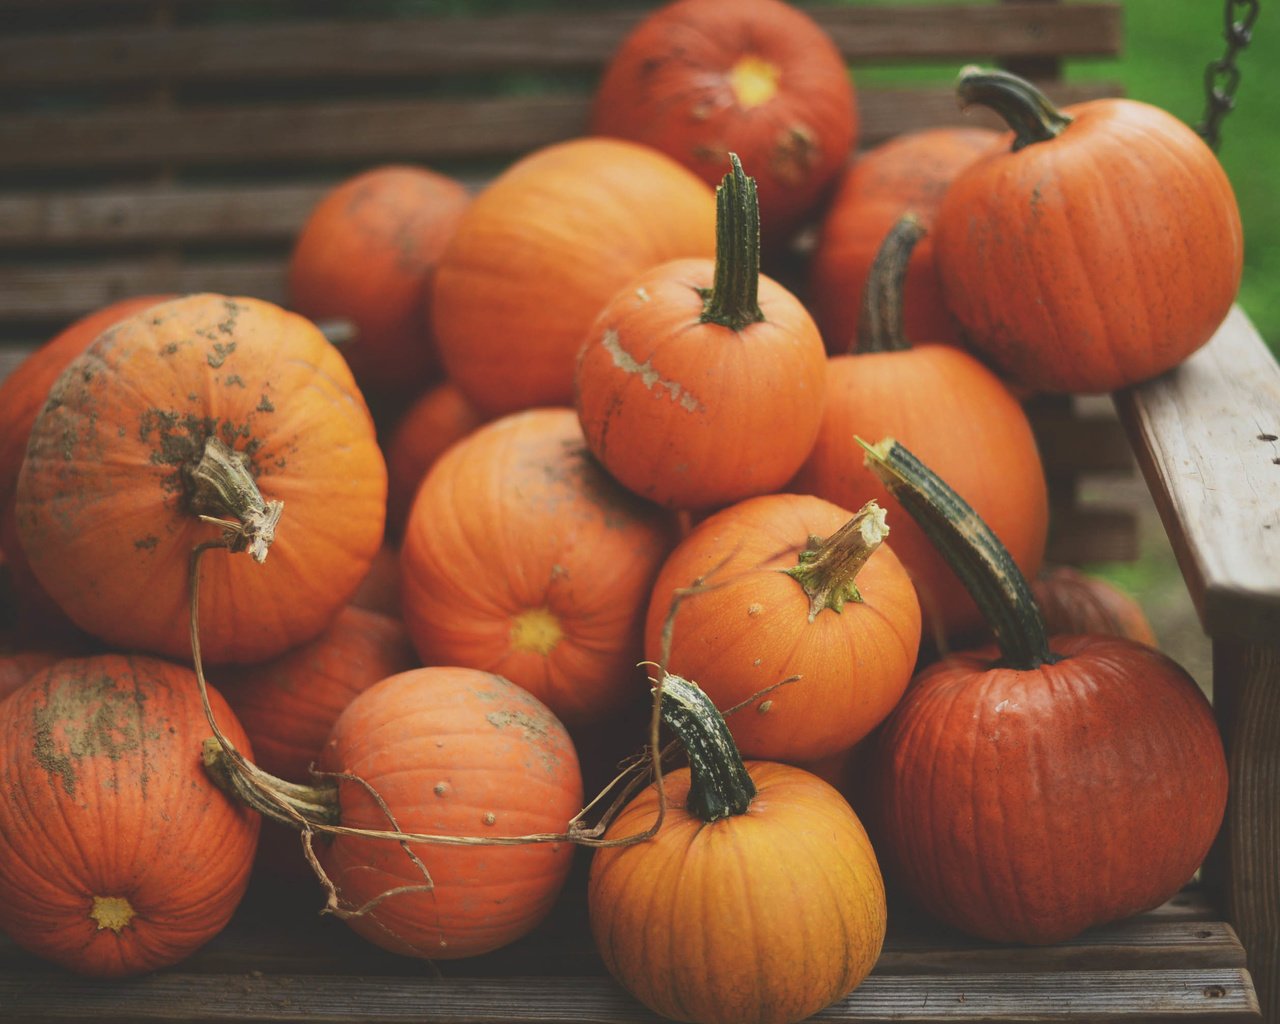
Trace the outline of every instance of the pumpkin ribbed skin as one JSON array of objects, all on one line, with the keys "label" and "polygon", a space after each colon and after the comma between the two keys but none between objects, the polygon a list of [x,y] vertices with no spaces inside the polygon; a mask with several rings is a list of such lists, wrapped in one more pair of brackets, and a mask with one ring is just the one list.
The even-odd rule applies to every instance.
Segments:
[{"label": "pumpkin ribbed skin", "polygon": [[207,556],[202,563],[201,638],[207,662],[248,662],[268,658],[323,631],[365,575],[382,538],[387,476],[369,413],[342,358],[308,320],[260,300],[198,294],[166,303],[122,322],[97,339],[62,375],[32,431],[31,446],[19,480],[16,515],[21,539],[37,578],[74,623],[113,644],[185,659],[190,655],[188,561],[194,545],[220,536],[217,528],[202,522],[188,510],[183,476],[212,434],[247,454],[263,496],[286,503],[270,556],[262,565],[242,556]]},{"label": "pumpkin ribbed skin", "polygon": [[811,537],[829,538],[852,517],[850,512],[811,495],[775,494],[750,499],[723,510],[701,522],[667,559],[655,584],[645,625],[645,658],[662,664],[662,636],[676,591],[703,579],[709,588],[682,600],[673,620],[668,671],[696,681],[722,712],[795,675],[800,679],[771,691],[727,719],[736,745],[748,756],[790,761],[813,761],[849,748],[883,720],[900,697],[914,671],[920,638],[920,610],[912,583],[891,548],[898,520],[890,523],[890,541],[877,549],[856,576],[862,602],[847,601],[840,612],[825,607],[809,622],[810,598],[801,583],[783,571],[796,566]]},{"label": "pumpkin ribbed skin", "polygon": [[[389,677],[357,697],[339,717],[324,751],[321,768],[357,776],[378,791],[402,831],[465,836],[508,836],[563,832],[582,804],[582,785],[575,751],[563,726],[542,702],[503,678],[471,669],[432,666]],[[431,890],[401,843],[338,835],[321,846],[321,861],[347,906],[358,907],[395,888],[418,887],[388,897],[346,923],[369,941],[398,953],[440,960],[477,955],[507,944],[531,930],[551,909],[571,865],[574,847],[569,843],[463,846],[415,844],[408,847],[430,872]],[[361,784],[343,779],[339,786],[342,825],[387,830],[388,818]]]},{"label": "pumpkin ribbed skin", "polygon": [[[192,670],[150,657],[105,655],[64,661],[37,675],[0,706],[0,925],[21,947],[77,972],[108,976],[135,974],[174,964],[200,947],[226,924],[247,886],[260,817],[217,791],[201,766],[201,743],[209,733]],[[249,742],[222,698],[210,688],[210,700],[216,720],[236,746],[248,753]]]},{"label": "pumpkin ribbed skin", "polygon": [[1242,227],[1231,185],[1213,153],[1187,125],[1160,109],[1132,100],[1102,99],[1063,108],[1074,119],[1056,138],[990,154],[965,170],[952,184],[937,214],[934,253],[947,305],[962,326],[969,346],[1006,377],[1022,385],[1043,391],[1106,392],[1144,380],[1176,365],[1207,341],[1224,319],[1238,291],[1243,259]]},{"label": "pumpkin ribbed skin", "polygon": [[19,688],[40,671],[54,664],[66,655],[54,651],[39,649],[28,650],[0,651],[0,701]]},{"label": "pumpkin ribbed skin", "polygon": [[966,932],[997,941],[1049,943],[1065,940],[1084,929],[1157,906],[1187,882],[1208,851],[1223,817],[1227,788],[1226,760],[1211,708],[1192,680],[1170,658],[1123,638],[1053,637],[1050,648],[1063,660],[1025,671],[994,667],[995,648],[950,657],[919,675],[880,735],[873,771],[881,820],[877,838],[907,890],[931,913]]},{"label": "pumpkin ribbed skin", "polygon": [[815,494],[850,509],[874,498],[886,508],[892,533],[889,542],[915,582],[925,621],[925,638],[954,637],[982,626],[982,616],[955,573],[864,463],[854,435],[869,441],[889,435],[911,448],[972,505],[1005,544],[1024,573],[1035,574],[1042,560],[1048,529],[1048,492],[1036,441],[1024,410],[995,375],[966,353],[950,346],[922,345],[908,350],[833,357],[829,360],[824,420],[809,458],[789,486],[797,492]]},{"label": "pumpkin ribbed skin", "polygon": [[643,676],[639,670],[644,612],[652,583],[675,538],[671,516],[622,489],[591,457],[572,409],[540,409],[509,415],[482,427],[444,453],[423,481],[409,517],[401,553],[402,607],[405,623],[424,663],[462,665],[498,673],[533,693],[572,727],[608,716],[625,706]]},{"label": "pumpkin ribbed skin", "polygon": [[515,163],[478,195],[460,222],[438,266],[433,293],[433,320],[441,356],[448,376],[483,415],[491,416],[537,406],[571,404],[575,359],[590,324],[612,294],[648,267],[676,258],[713,256],[715,241],[715,205],[712,190],[685,168],[651,148],[618,139],[582,138],[539,149]]},{"label": "pumpkin ribbed skin", "polygon": [[817,204],[854,147],[859,123],[855,95],[845,61],[828,35],[805,12],[778,0],[684,0],[659,7],[628,35],[608,64],[597,91],[591,121],[592,132],[639,141],[667,154],[711,184],[720,182],[729,152],[736,152],[759,183],[762,235],[766,248],[775,248]]},{"label": "pumpkin ribbed skin", "polygon": [[[879,955],[886,928],[885,894],[877,860],[860,822],[837,791],[807,771],[781,764],[747,761],[747,769],[758,791],[746,812],[706,824],[684,807],[689,787],[688,768],[666,773],[667,813],[657,836],[633,846],[596,849],[591,864],[588,895],[592,935],[608,970],[645,1005],[668,1018],[705,1024],[786,1024],[804,1019],[848,993],[869,973]],[[658,812],[657,790],[651,786],[633,800],[608,828],[607,839],[631,836],[651,826]]]},{"label": "pumpkin ribbed skin", "polygon": [[395,394],[413,393],[425,387],[440,367],[430,324],[430,285],[438,259],[471,199],[463,184],[429,169],[402,164],[369,169],[335,187],[313,208],[296,241],[288,266],[288,290],[293,308],[314,320],[347,319],[355,325],[355,339],[342,345],[343,354],[362,389]]},{"label": "pumpkin ribbed skin", "polygon": [[961,344],[958,330],[944,303],[933,257],[933,242],[929,232],[938,206],[955,176],[1002,140],[1000,134],[987,128],[943,127],[899,136],[860,155],[843,174],[824,216],[810,267],[810,302],[828,349],[832,354],[848,352],[857,334],[867,276],[881,243],[900,217],[911,211],[927,231],[912,253],[903,290],[903,327],[908,342]]},{"label": "pumpkin ribbed skin", "polygon": [[1032,590],[1043,615],[1050,634],[1094,634],[1119,636],[1157,647],[1155,634],[1140,604],[1130,595],[1104,579],[1087,574],[1068,566],[1058,566],[1031,581]]}]

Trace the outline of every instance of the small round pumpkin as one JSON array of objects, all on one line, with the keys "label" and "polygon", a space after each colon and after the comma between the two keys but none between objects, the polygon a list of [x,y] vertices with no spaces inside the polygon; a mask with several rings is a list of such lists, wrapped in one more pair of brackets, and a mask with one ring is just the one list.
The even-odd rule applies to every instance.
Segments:
[{"label": "small round pumpkin", "polygon": [[898,220],[910,211],[927,232],[911,254],[903,287],[903,332],[908,342],[961,344],[959,331],[944,303],[934,261],[931,230],[936,210],[955,175],[1000,142],[1001,135],[991,129],[947,126],[900,135],[859,155],[842,175],[823,217],[810,266],[810,302],[829,352],[840,355],[856,348],[866,282],[879,247]]},{"label": "small round pumpkin", "polygon": [[[268,658],[321,633],[361,582],[382,540],[387,475],[368,410],[343,359],[308,320],[261,300],[205,294],[174,300],[123,320],[98,338],[59,378],[33,430],[17,491],[16,512],[20,538],[37,578],[73,622],[111,644],[185,659],[190,656],[188,566],[193,547],[254,523],[253,556],[204,559],[200,635],[209,662],[249,662]],[[206,514],[235,527],[205,522]]]},{"label": "small round pumpkin", "polygon": [[720,180],[729,152],[736,152],[759,177],[762,233],[766,249],[776,249],[816,206],[854,148],[859,123],[855,92],[846,63],[828,34],[804,11],[780,0],[682,0],[659,7],[629,33],[607,65],[595,96],[590,130],[643,143],[669,155],[713,186]]},{"label": "small round pumpkin", "polygon": [[652,265],[676,258],[713,255],[715,202],[710,187],[670,158],[646,146],[617,139],[581,138],[542,148],[522,158],[491,182],[468,208],[440,260],[434,283],[432,314],[439,350],[448,376],[482,415],[492,416],[537,406],[569,405],[572,401],[575,356],[594,317],[618,288]]},{"label": "small round pumpkin", "polygon": [[540,409],[512,414],[489,423],[453,446],[436,462],[417,492],[401,550],[402,614],[423,663],[467,666],[500,674],[533,693],[572,728],[607,717],[624,707],[638,684],[645,606],[661,562],[675,542],[673,517],[622,488],[591,457],[572,409]]},{"label": "small round pumpkin", "polygon": [[955,179],[937,213],[934,253],[946,303],[963,328],[968,345],[1007,379],[1039,391],[1104,393],[1145,380],[1175,366],[1212,337],[1237,295],[1243,264],[1243,239],[1239,212],[1230,182],[1213,153],[1189,126],[1159,108],[1131,99],[1101,99],[1057,109],[1032,85],[1008,73],[967,67],[956,86],[962,102],[992,106],[1014,129],[1007,146],[975,162]]},{"label": "small round pumpkin", "polygon": [[718,192],[716,260],[678,260],[659,265],[628,282],[602,309],[586,336],[576,367],[575,404],[590,449],[615,478],[641,496],[671,508],[710,509],[781,488],[809,454],[821,422],[826,362],[822,340],[808,312],[795,296],[759,271],[759,232],[755,185],[735,156]]},{"label": "small round pumpkin", "polygon": [[[921,626],[920,607],[909,576],[884,538],[891,533],[882,510],[873,505],[857,515],[810,495],[778,494],[757,497],[726,508],[699,523],[668,557],[653,589],[645,626],[645,658],[698,683],[722,710],[751,701],[729,719],[735,742],[746,755],[774,760],[813,762],[851,747],[884,719],[903,693],[917,661]],[[700,581],[705,587],[673,604],[677,592]]]},{"label": "small round pumpkin", "polygon": [[[36,675],[0,706],[0,926],[19,946],[74,971],[103,977],[136,974],[178,963],[224,928],[248,884],[260,818],[216,789],[201,767],[201,741],[210,733],[192,670],[159,659],[137,656],[103,655],[62,661]],[[251,750],[247,737],[216,690],[209,689],[210,705],[227,735],[244,752]]]},{"label": "small round pumpkin", "polygon": [[[867,976],[878,958],[886,930],[886,901],[879,863],[860,821],[835,789],[803,769],[770,762],[743,762],[713,704],[691,682],[667,675],[663,687],[663,717],[683,741],[691,766],[664,774],[666,812],[660,829],[651,838],[631,845],[603,847],[593,853],[588,881],[588,908],[593,939],[609,972],[644,1005],[665,1017],[702,1024],[791,1024],[806,1018],[848,994]],[[657,786],[650,786],[630,802],[606,830],[606,842],[642,834],[656,822],[660,803]]]},{"label": "small round pumpkin", "polygon": [[432,335],[429,305],[432,279],[437,261],[471,198],[463,184],[430,169],[408,165],[388,165],[366,170],[332,188],[308,215],[290,255],[287,285],[291,306],[314,321],[346,320],[353,326],[353,336],[341,344],[342,352],[362,390],[397,395],[421,392],[439,371],[439,361]]},{"label": "small round pumpkin", "polygon": [[1068,566],[1058,566],[1041,573],[1031,581],[1031,589],[1044,617],[1050,634],[1092,634],[1120,636],[1155,647],[1157,642],[1152,626],[1139,602],[1130,594],[1104,579]]}]

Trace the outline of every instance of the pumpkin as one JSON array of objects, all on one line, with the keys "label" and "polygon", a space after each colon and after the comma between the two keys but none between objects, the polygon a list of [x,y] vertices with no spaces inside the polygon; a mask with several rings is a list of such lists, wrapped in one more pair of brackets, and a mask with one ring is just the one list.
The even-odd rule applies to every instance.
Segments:
[{"label": "pumpkin", "polygon": [[[357,696],[339,716],[324,747],[319,768],[330,775],[312,788],[260,779],[258,794],[270,790],[299,812],[296,821],[269,800],[255,799],[259,809],[296,828],[301,820],[353,829],[481,841],[477,843],[417,842],[358,834],[324,835],[314,843],[324,871],[336,889],[342,918],[363,938],[395,953],[432,959],[453,959],[482,954],[512,942],[536,926],[552,908],[570,867],[574,848],[569,839],[494,845],[482,840],[562,834],[582,806],[582,785],[575,751],[564,727],[547,707],[523,689],[498,676],[468,668],[428,666],[388,677]],[[236,777],[236,767],[211,748],[210,759],[226,777]],[[254,801],[252,787],[240,791]]]},{"label": "pumpkin", "polygon": [[[660,829],[646,841],[594,850],[588,878],[588,909],[593,940],[609,972],[646,1007],[666,1017],[703,1024],[786,1024],[804,1019],[848,994],[866,977],[878,958],[886,930],[885,892],[879,866],[861,822],[833,787],[800,768],[771,762],[743,761],[715,708],[694,684],[668,674],[663,681],[663,717],[682,739],[690,765],[662,776],[667,808]],[[638,795],[606,829],[606,843],[645,833],[657,819],[660,795],[655,784]]]},{"label": "pumpkin", "polygon": [[388,475],[387,531],[391,537],[402,537],[405,522],[418,486],[435,460],[453,443],[468,434],[482,423],[482,419],[452,383],[445,381],[434,386],[416,400],[397,423],[385,446]]},{"label": "pumpkin", "polygon": [[866,282],[879,247],[898,220],[910,211],[926,230],[910,258],[903,287],[903,333],[911,342],[960,344],[960,334],[944,303],[933,256],[932,223],[947,187],[959,172],[996,145],[1002,136],[991,129],[967,127],[938,127],[900,135],[859,155],[841,176],[821,222],[809,270],[809,302],[830,353],[840,354],[855,350]]},{"label": "pumpkin", "polygon": [[270,658],[321,633],[364,577],[382,540],[386,476],[369,413],[342,358],[309,321],[261,300],[206,294],[173,300],[123,321],[99,337],[59,378],[34,428],[18,485],[16,511],[20,538],[37,578],[74,623],[111,644],[185,659],[190,655],[188,567],[194,546],[224,536],[251,537],[254,559],[263,559],[279,525],[275,557],[261,566],[240,558],[205,559],[201,635],[208,661],[248,662]]},{"label": "pumpkin", "polygon": [[[729,719],[735,742],[747,757],[811,762],[848,749],[884,719],[900,697],[914,671],[920,640],[921,612],[911,580],[884,538],[891,532],[882,510],[873,505],[855,515],[818,497],[780,494],[756,497],[726,508],[699,523],[668,557],[653,588],[645,625],[645,659],[696,681],[723,710],[750,702]],[[699,581],[705,586],[673,606],[677,592]]]},{"label": "pumpkin", "polygon": [[879,735],[873,770],[879,816],[878,844],[907,892],[930,913],[958,928],[988,940],[1033,943],[1062,942],[1083,930],[1160,905],[1188,882],[1210,848],[1224,816],[1228,769],[1212,709],[1190,676],[1170,658],[1143,643],[1102,635],[1048,636],[1026,581],[1001,545],[971,509],[902,446],[888,438],[869,450],[868,458],[913,515],[917,515],[969,580],[998,640],[996,645],[952,654],[919,673]]},{"label": "pumpkin", "polygon": [[317,321],[347,320],[353,333],[340,347],[360,387],[368,393],[400,395],[422,392],[440,369],[430,324],[431,280],[443,249],[471,199],[464,185],[431,169],[406,165],[387,165],[365,170],[328,191],[310,212],[296,240],[288,265],[287,288],[292,308]]},{"label": "pumpkin", "polygon": [[816,207],[854,148],[859,127],[855,93],[845,60],[829,36],[807,13],[780,0],[680,0],[653,11],[628,34],[608,63],[595,95],[591,119],[592,132],[634,140],[664,152],[712,185],[719,183],[729,152],[737,153],[759,179],[762,235],[767,249],[776,249]]},{"label": "pumpkin", "polygon": [[857,353],[830,357],[823,422],[811,453],[788,487],[800,493],[812,493],[850,509],[874,499],[886,507],[894,531],[892,545],[914,580],[924,615],[926,639],[941,648],[982,626],[982,616],[958,577],[911,518],[900,513],[894,497],[859,458],[855,435],[875,437],[891,434],[926,460],[984,517],[1025,572],[1033,575],[1041,565],[1048,529],[1048,494],[1037,444],[1025,411],[1003,383],[974,357],[950,345],[908,344],[904,335],[902,283],[914,245],[924,231],[921,221],[905,217],[885,239],[869,277],[866,299],[867,312]]},{"label": "pumpkin", "polygon": [[636,691],[645,607],[659,567],[675,541],[671,516],[622,489],[591,457],[572,409],[541,409],[512,414],[489,423],[453,446],[436,462],[417,492],[401,550],[402,615],[423,663],[467,666],[500,674],[533,693],[573,729],[615,714]]},{"label": "pumpkin", "polygon": [[1161,109],[1130,99],[1101,99],[1057,109],[1032,85],[1005,72],[967,68],[956,86],[962,103],[991,107],[1014,128],[1008,146],[977,161],[955,179],[937,214],[934,254],[947,306],[962,326],[968,344],[1001,374],[1023,386],[1045,391],[1103,393],[1145,380],[1177,365],[1211,337],[1234,302],[1242,273],[1243,248],[1240,218],[1232,186],[1213,153],[1191,128]]},{"label": "pumpkin", "polygon": [[384,543],[375,555],[369,570],[349,602],[355,606],[386,615],[400,620],[400,583],[399,550],[390,543]]},{"label": "pumpkin", "polygon": [[[209,940],[227,923],[247,886],[258,832],[258,816],[220,793],[201,770],[201,742],[209,731],[192,670],[155,658],[113,654],[61,661],[33,677],[0,706],[0,927],[21,947],[78,973],[106,976],[137,974],[177,963]],[[210,705],[232,741],[248,752],[249,742],[220,695],[209,690]]]},{"label": "pumpkin", "polygon": [[14,510],[14,499],[19,475],[26,453],[33,425],[54,383],[72,360],[78,356],[106,329],[126,317],[173,297],[165,295],[145,295],[119,300],[78,319],[29,355],[0,385],[0,550],[10,568],[14,585],[20,596],[27,629],[37,631],[65,631],[58,621],[64,617],[32,575],[18,538]]},{"label": "pumpkin", "polygon": [[488,417],[532,407],[572,404],[574,360],[593,319],[616,289],[649,267],[673,258],[710,256],[714,250],[714,200],[711,188],[668,157],[647,147],[617,139],[582,138],[551,145],[526,155],[492,181],[469,206],[439,262],[434,283],[432,313],[439,351],[448,376],[482,415]]},{"label": "pumpkin", "polygon": [[1050,634],[1067,633],[1085,633],[1122,636],[1155,647],[1157,643],[1153,629],[1140,604],[1128,593],[1103,578],[1083,572],[1069,566],[1059,566],[1044,571],[1030,582],[1033,595],[1043,615]]},{"label": "pumpkin", "polygon": [[808,455],[821,421],[826,361],[822,340],[805,307],[788,291],[759,272],[758,210],[754,185],[735,156],[718,192],[716,259],[666,262],[629,281],[604,307],[589,330],[578,358],[575,381],[575,403],[589,448],[616,479],[641,496],[672,508],[714,508],[782,487]]},{"label": "pumpkin", "polygon": [[56,651],[39,648],[34,649],[24,648],[22,649],[0,651],[0,701],[19,688],[29,679],[42,670],[62,659],[65,655]]}]

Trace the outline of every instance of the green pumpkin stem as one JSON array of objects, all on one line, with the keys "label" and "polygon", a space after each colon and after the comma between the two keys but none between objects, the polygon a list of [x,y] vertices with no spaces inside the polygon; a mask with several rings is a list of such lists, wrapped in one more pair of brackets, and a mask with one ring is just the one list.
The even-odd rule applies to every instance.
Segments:
[{"label": "green pumpkin stem", "polygon": [[685,749],[690,764],[691,780],[687,803],[688,810],[707,823],[745,812],[757,792],[723,717],[710,699],[695,683],[664,672],[661,695],[661,718],[676,735]]},{"label": "green pumpkin stem", "polygon": [[796,566],[783,570],[799,582],[810,600],[808,619],[811,623],[824,608],[840,613],[847,601],[861,602],[862,598],[856,584],[856,577],[866,562],[889,534],[884,510],[875,500],[867,502],[852,518],[826,540],[812,536]]},{"label": "green pumpkin stem", "polygon": [[248,456],[231,449],[216,436],[209,436],[206,441],[201,458],[196,465],[182,467],[189,510],[203,520],[221,526],[226,546],[233,552],[247,551],[257,563],[265,561],[283,510],[283,501],[264,499],[252,473]]},{"label": "green pumpkin stem", "polygon": [[1003,119],[1016,135],[1011,150],[1015,152],[1026,146],[1055,139],[1074,119],[1059,110],[1041,91],[1029,82],[1009,72],[970,65],[961,70],[956,86],[956,93],[962,109],[976,104],[991,109]]},{"label": "green pumpkin stem", "polygon": [[918,242],[925,234],[925,227],[913,213],[908,212],[894,225],[881,244],[869,270],[864,292],[855,349],[859,353],[875,353],[907,350],[909,346],[903,327],[903,293],[908,264]]},{"label": "green pumpkin stem", "polygon": [[1003,544],[964,499],[897,441],[888,437],[873,445],[857,439],[867,453],[864,460],[948,562],[971,595],[995,635],[1001,654],[1000,665],[1028,671],[1059,659],[1050,651],[1044,619],[1026,579]]},{"label": "green pumpkin stem", "polygon": [[337,782],[330,781],[316,785],[304,785],[283,780],[248,762],[237,764],[217,738],[211,737],[203,741],[202,762],[206,772],[219,788],[264,816],[296,830],[302,828],[304,822],[314,825],[337,825],[340,817]]},{"label": "green pumpkin stem", "polygon": [[713,288],[704,294],[702,322],[713,322],[737,331],[764,319],[758,304],[758,290],[760,270],[760,231],[756,181],[744,174],[738,155],[730,153],[731,170],[717,187],[716,251]]}]

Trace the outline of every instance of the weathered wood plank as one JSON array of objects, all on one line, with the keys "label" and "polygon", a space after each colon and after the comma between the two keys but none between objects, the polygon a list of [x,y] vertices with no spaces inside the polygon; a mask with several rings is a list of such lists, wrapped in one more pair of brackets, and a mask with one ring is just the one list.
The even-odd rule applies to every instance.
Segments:
[{"label": "weathered wood plank", "polygon": [[[318,78],[421,76],[522,71],[599,70],[643,12],[581,11],[568,18],[551,15],[273,23],[15,34],[0,39],[0,86],[22,87],[95,83],[268,81]],[[1121,40],[1120,9],[1116,3],[1057,5],[1021,3],[1004,5],[817,8],[812,13],[849,61],[997,58],[1013,55],[1115,55]]]},{"label": "weathered wood plank", "polygon": [[[408,99],[333,103],[257,105],[238,107],[192,107],[172,110],[114,109],[88,114],[49,114],[14,116],[0,120],[0,171],[76,165],[90,154],[99,167],[141,167],[164,161],[200,166],[398,159],[435,161],[514,156],[539,146],[580,135],[587,129],[589,97],[562,94],[493,99],[445,100]],[[871,145],[895,134],[940,124],[995,124],[985,111],[960,112],[949,86],[917,89],[867,90],[860,94],[863,144]],[[1118,91],[1108,83],[1079,83],[1047,87],[1057,102],[1068,103]]]},{"label": "weathered wood plank", "polygon": [[[600,978],[554,979],[523,977],[502,980],[437,978],[369,979],[323,975],[242,975],[231,984],[223,977],[164,972],[141,978],[109,981],[49,974],[0,979],[0,1001],[16,1020],[33,1021],[76,1019],[116,1022],[163,1019],[170,1021],[257,1021],[412,1022],[562,1024],[657,1024],[663,1019],[646,1010],[609,979]],[[823,1022],[998,1020],[1002,1022],[1149,1021],[1234,1021],[1258,1019],[1257,1000],[1247,973],[1237,968],[1187,971],[1127,971],[939,977],[871,975],[854,993],[811,1018]]]},{"label": "weathered wood plank", "polygon": [[1115,400],[1205,630],[1212,636],[1274,644],[1280,635],[1280,368],[1243,312],[1236,307],[1212,340],[1181,366],[1155,380],[1117,394]]}]

